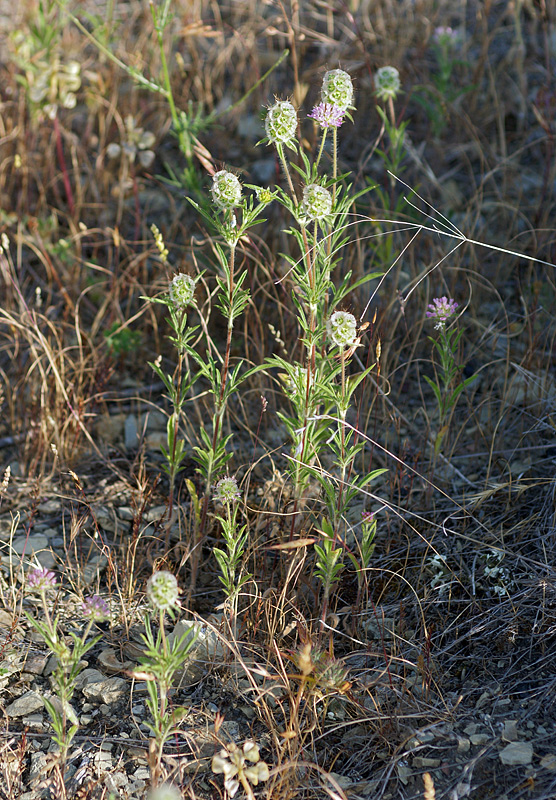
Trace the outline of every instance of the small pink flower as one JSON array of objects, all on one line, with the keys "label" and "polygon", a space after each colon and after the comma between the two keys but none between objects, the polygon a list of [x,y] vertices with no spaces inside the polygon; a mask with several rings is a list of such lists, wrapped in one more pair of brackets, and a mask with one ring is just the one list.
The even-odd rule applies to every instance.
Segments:
[{"label": "small pink flower", "polygon": [[82,614],[87,618],[96,621],[101,621],[105,620],[110,616],[109,607],[106,601],[98,595],[92,595],[94,596],[87,597],[82,604]]},{"label": "small pink flower", "polygon": [[436,320],[436,327],[443,327],[448,319],[456,312],[458,305],[453,299],[449,299],[445,296],[438,298],[434,298],[432,304],[429,304],[426,316]]},{"label": "small pink flower", "polygon": [[333,104],[321,102],[314,107],[308,117],[314,119],[322,128],[326,129],[330,127],[340,127],[344,120],[345,111]]},{"label": "small pink flower", "polygon": [[27,576],[27,587],[32,590],[45,591],[54,588],[56,585],[56,577],[53,572],[42,567],[37,567],[30,571]]}]

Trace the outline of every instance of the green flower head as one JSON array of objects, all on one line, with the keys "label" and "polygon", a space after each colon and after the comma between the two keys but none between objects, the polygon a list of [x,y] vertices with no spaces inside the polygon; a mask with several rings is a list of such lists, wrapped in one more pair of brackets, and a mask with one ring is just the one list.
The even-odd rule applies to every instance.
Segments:
[{"label": "green flower head", "polygon": [[149,579],[147,583],[147,596],[153,607],[160,611],[165,611],[173,608],[178,605],[179,591],[176,577],[168,571],[157,571]]},{"label": "green flower head", "polygon": [[180,273],[175,275],[169,286],[169,296],[171,304],[178,310],[183,309],[190,305],[194,302],[194,297],[196,285],[196,281],[190,276],[186,274]]},{"label": "green flower head", "polygon": [[229,211],[240,204],[242,191],[239,179],[232,173],[225,170],[221,170],[214,175],[211,190],[212,198],[215,205],[222,211]]},{"label": "green flower head", "polygon": [[330,192],[326,189],[318,184],[311,184],[303,188],[302,210],[303,214],[311,220],[320,220],[330,215],[332,208],[332,197]]},{"label": "green flower head", "polygon": [[353,102],[354,96],[353,84],[350,75],[342,69],[335,69],[325,73],[321,91],[321,98],[323,103],[330,104],[344,112],[350,108],[354,108]]},{"label": "green flower head", "polygon": [[327,332],[333,344],[341,348],[349,348],[356,344],[357,340],[357,323],[355,317],[350,312],[338,311],[332,314],[329,319],[327,325]]},{"label": "green flower head", "polygon": [[384,101],[390,98],[395,99],[401,88],[401,83],[398,70],[394,67],[390,66],[384,66],[377,70],[374,78],[375,86],[375,92],[378,98]]},{"label": "green flower head", "polygon": [[291,145],[295,139],[298,124],[297,113],[293,105],[288,101],[276,101],[273,105],[268,108],[267,114],[265,120],[265,129],[267,137],[270,143]]}]

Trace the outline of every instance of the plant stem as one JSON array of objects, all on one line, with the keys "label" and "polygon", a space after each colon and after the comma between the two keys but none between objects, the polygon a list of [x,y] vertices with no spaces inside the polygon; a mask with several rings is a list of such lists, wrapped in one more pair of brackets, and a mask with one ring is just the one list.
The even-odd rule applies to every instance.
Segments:
[{"label": "plant stem", "polygon": [[235,244],[230,244],[230,253],[228,267],[229,282],[227,287],[230,309],[227,330],[227,335],[225,353],[221,371],[220,393],[215,405],[215,412],[213,418],[213,431],[211,460],[207,469],[206,490],[203,505],[200,529],[200,535],[203,536],[207,518],[210,489],[213,476],[214,459],[221,430],[222,422],[226,407],[225,396],[226,385],[228,376],[232,337],[234,324],[233,303],[235,259]]}]

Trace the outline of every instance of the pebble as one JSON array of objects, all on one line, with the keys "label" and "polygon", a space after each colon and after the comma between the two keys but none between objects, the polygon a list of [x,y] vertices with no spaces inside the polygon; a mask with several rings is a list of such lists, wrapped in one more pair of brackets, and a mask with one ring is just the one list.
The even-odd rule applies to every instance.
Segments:
[{"label": "pebble", "polygon": [[115,677],[107,678],[101,681],[89,682],[82,687],[82,691],[87,699],[92,700],[100,701],[108,706],[119,701],[127,694],[128,688],[127,682],[123,678]]},{"label": "pebble", "polygon": [[41,732],[46,729],[46,725],[44,717],[40,714],[31,714],[31,715],[23,717],[22,721],[24,725],[33,730]]},{"label": "pebble", "polygon": [[469,738],[472,745],[477,746],[486,744],[492,739],[489,735],[485,733],[480,733],[478,734],[472,734]]},{"label": "pebble", "polygon": [[[31,762],[29,776],[29,782],[31,783],[37,779],[43,772],[48,762],[48,755],[40,751],[31,754]],[[33,793],[31,793],[33,797],[37,796]]]},{"label": "pebble", "polygon": [[45,654],[46,655],[39,655],[28,657],[25,663],[25,671],[34,675],[41,675],[45,669],[49,656]]},{"label": "pebble", "polygon": [[508,766],[521,765],[527,765],[532,762],[533,752],[533,747],[531,742],[511,742],[499,752],[499,757],[503,764]]},{"label": "pebble", "polygon": [[510,742],[517,741],[518,737],[517,724],[517,720],[506,720],[504,723],[504,728],[502,733],[502,737],[503,741]]},{"label": "pebble", "polygon": [[471,744],[470,740],[466,737],[458,737],[458,741],[457,750],[460,753],[465,753],[469,751]]},{"label": "pebble", "polygon": [[425,757],[415,756],[413,759],[413,766],[420,769],[433,768],[440,766],[441,760],[437,758],[429,758]]},{"label": "pebble", "polygon": [[47,538],[44,534],[39,533],[28,536],[22,535],[13,540],[12,547],[13,551],[19,555],[24,555],[29,556],[47,547],[49,543]]},{"label": "pebble", "polygon": [[[88,668],[83,670],[77,677],[75,681],[75,688],[76,688],[81,690],[87,683],[99,683],[104,681],[108,678],[103,673],[96,669],[92,668]],[[90,710],[90,707],[86,710]]]},{"label": "pebble", "polygon": [[127,786],[129,782],[128,776],[123,771],[116,771],[118,772],[113,772],[106,775],[104,782],[105,787],[109,793],[113,793],[117,796],[119,796],[119,789]]},{"label": "pebble", "polygon": [[551,771],[556,771],[556,754],[552,753],[553,754],[547,754],[541,758],[540,762],[540,766],[544,769]]},{"label": "pebble", "polygon": [[5,709],[7,716],[13,718],[27,716],[44,707],[43,699],[40,694],[34,691],[28,691],[15,700]]},{"label": "pebble", "polygon": [[125,418],[124,427],[124,445],[127,450],[131,450],[137,447],[138,443],[138,433],[137,420],[134,414],[130,414]]}]

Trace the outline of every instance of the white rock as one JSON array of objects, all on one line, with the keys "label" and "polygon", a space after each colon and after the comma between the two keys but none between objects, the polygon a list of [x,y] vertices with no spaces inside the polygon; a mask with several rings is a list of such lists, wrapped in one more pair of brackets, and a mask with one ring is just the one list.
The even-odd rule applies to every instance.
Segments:
[{"label": "white rock", "polygon": [[12,702],[6,709],[6,713],[8,717],[21,717],[30,715],[44,707],[44,703],[41,695],[34,691],[28,691]]},{"label": "white rock", "polygon": [[83,687],[90,683],[101,683],[107,680],[107,676],[98,670],[91,668],[83,670],[77,677],[75,681],[75,687],[78,689],[83,689]]},{"label": "white rock", "polygon": [[532,762],[533,752],[533,747],[531,742],[516,741],[510,743],[499,752],[499,757],[503,764],[508,766],[519,765],[527,765]]},{"label": "white rock", "polygon": [[100,701],[104,704],[109,705],[116,703],[120,700],[127,694],[128,688],[127,682],[123,678],[114,677],[96,682],[89,682],[83,686],[82,691],[86,698]]}]

